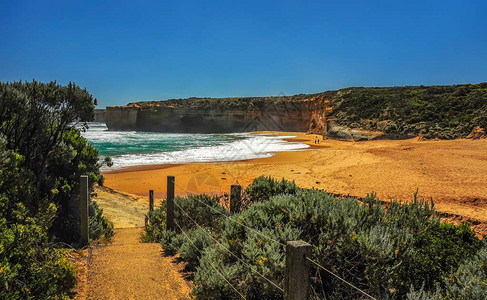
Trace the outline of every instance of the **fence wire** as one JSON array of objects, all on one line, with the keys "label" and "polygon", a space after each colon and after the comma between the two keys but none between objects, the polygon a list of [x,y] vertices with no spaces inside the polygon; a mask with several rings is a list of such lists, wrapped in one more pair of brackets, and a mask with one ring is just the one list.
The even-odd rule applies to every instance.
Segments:
[{"label": "fence wire", "polygon": [[[221,215],[235,223],[240,225],[268,240],[278,244],[284,247],[286,247],[286,245],[285,244],[278,241],[267,236],[261,232],[246,225],[233,219],[233,218],[224,214],[207,204],[197,198],[195,198],[197,201],[206,206],[215,212]],[[173,181],[173,183],[185,192],[188,193],[185,189],[178,185]]]},{"label": "fence wire", "polygon": [[[228,281],[225,277],[212,263],[208,261],[208,262],[212,267],[221,277],[226,283],[230,285],[235,292],[243,299],[247,299]],[[203,253],[201,251],[194,243],[189,237],[186,233],[176,221],[175,222],[175,223],[184,235],[193,246],[201,255],[202,257]]]},{"label": "fence wire", "polygon": [[[200,200],[197,198],[193,198],[202,204],[208,207],[208,208],[230,220],[265,238],[286,248],[286,245],[274,239],[267,236],[261,232],[246,225],[224,214]],[[306,257],[307,260],[325,271],[349,286],[371,299],[378,300],[372,296],[341,277],[333,272],[329,270],[310,258]],[[275,286],[281,291],[284,292],[284,290],[265,277],[261,273],[255,272]],[[173,181],[171,182],[188,194],[197,194],[195,193],[189,192],[177,184]],[[186,214],[179,205],[177,206],[198,226],[206,233],[208,234],[204,229],[199,226],[188,214]],[[227,250],[238,259],[240,259],[228,249],[224,247]],[[216,241],[211,235],[210,238]],[[318,248],[316,246],[312,245],[314,248]],[[232,288],[236,289],[232,285]],[[181,227],[177,226],[182,230]],[[238,294],[243,297],[240,293]]]},{"label": "fence wire", "polygon": [[372,299],[377,300],[377,299],[367,293],[339,276],[333,272],[324,267],[315,261],[308,257],[306,257],[307,260],[330,274],[343,282],[356,290],[366,296]]},{"label": "fence wire", "polygon": [[235,254],[232,251],[217,240],[201,226],[182,209],[180,205],[175,201],[175,205],[195,224],[211,239],[220,246],[224,249],[239,261],[245,265],[253,272],[257,274],[282,292],[284,292],[284,290],[278,285],[272,281],[256,270],[255,271],[254,266],[253,266],[244,261]]}]

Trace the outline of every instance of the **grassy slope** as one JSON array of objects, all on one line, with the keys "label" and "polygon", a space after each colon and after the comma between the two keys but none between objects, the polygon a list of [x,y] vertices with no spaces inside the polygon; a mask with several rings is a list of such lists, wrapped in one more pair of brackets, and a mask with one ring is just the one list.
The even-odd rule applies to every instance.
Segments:
[{"label": "grassy slope", "polygon": [[333,117],[338,124],[347,127],[386,132],[391,136],[405,137],[422,133],[428,138],[436,137],[446,139],[465,137],[476,125],[487,129],[487,82],[478,84],[470,84],[438,86],[374,87],[354,87],[333,91],[329,91],[317,94],[301,94],[292,96],[274,97],[209,98],[172,99],[165,101],[152,101],[136,102],[143,108],[151,108],[155,105],[164,107],[171,106],[177,108],[206,108],[241,109],[250,110],[270,102],[277,104],[292,101],[310,100],[314,101],[329,100],[333,110]]},{"label": "grassy slope", "polygon": [[476,126],[487,127],[487,83],[472,85],[426,86],[372,88],[349,88],[336,91],[336,97],[333,102],[335,120],[341,125],[372,130],[379,130],[392,134],[403,135],[423,133],[427,137],[451,138],[464,137]]}]

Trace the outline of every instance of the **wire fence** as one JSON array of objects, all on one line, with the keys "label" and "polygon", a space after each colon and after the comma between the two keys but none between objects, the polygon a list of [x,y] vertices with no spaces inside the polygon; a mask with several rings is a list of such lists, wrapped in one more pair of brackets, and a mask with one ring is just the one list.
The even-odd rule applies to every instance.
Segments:
[{"label": "wire fence", "polygon": [[192,218],[187,213],[186,211],[185,211],[175,202],[176,205],[186,216],[212,240],[221,247],[234,257],[240,262],[245,265],[254,273],[255,273],[275,287],[282,292],[284,292],[284,290],[278,285],[269,279],[259,272],[252,266],[243,260],[235,254],[228,248],[226,247],[216,239],[210,234]]},{"label": "wire fence", "polygon": [[[175,204],[181,211],[185,215],[213,241],[246,266],[254,273],[258,275],[280,291],[285,293],[284,289],[274,282],[266,277],[255,269],[253,266],[244,261],[221,243],[192,218],[175,200]],[[195,200],[227,219],[255,233],[269,241],[273,242],[285,248],[286,248],[286,244],[283,243],[266,235],[258,230],[250,227],[219,211],[196,197]],[[376,300],[377,299],[356,286],[320,264],[311,258],[306,256],[306,260],[321,269],[368,298]],[[210,263],[212,267],[237,294],[244,299],[246,298],[239,292],[237,288],[232,285],[215,266]],[[188,240],[202,256],[203,253],[196,246],[186,233],[176,221],[175,223]],[[196,195],[197,193],[187,191],[173,180],[170,182],[186,193],[192,195]],[[316,249],[318,248],[314,245],[310,245]]]},{"label": "wire fence", "polygon": [[343,282],[357,291],[370,298],[376,300],[376,298],[375,298],[356,286],[342,278],[333,272],[324,267],[315,261],[308,257],[306,257],[306,261],[307,260],[315,265],[320,268],[327,272],[338,279]]},{"label": "wire fence", "polygon": [[[197,198],[195,198],[198,202],[204,205],[210,209],[224,217],[233,222],[242,226],[251,231],[268,240],[276,243],[284,247],[286,247],[286,245],[285,244],[278,241],[267,236],[261,232],[250,227],[236,220],[229,216],[224,214],[207,204]],[[188,193],[185,189],[178,185],[173,181],[174,184],[187,193]],[[195,194],[197,193],[193,193],[191,194]]]},{"label": "wire fence", "polygon": [[[210,262],[209,263],[210,265],[233,290],[238,294],[241,298],[246,299],[238,290],[238,289],[234,287],[226,277]],[[201,251],[189,237],[187,234],[176,221],[175,224],[181,231],[187,239],[200,254],[200,255],[204,255],[203,254]]]}]

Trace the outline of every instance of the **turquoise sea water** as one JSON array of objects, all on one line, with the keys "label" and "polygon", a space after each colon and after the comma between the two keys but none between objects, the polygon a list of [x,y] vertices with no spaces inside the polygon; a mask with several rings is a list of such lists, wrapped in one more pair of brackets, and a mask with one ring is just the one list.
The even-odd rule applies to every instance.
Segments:
[{"label": "turquoise sea water", "polygon": [[94,147],[98,149],[101,157],[110,156],[115,165],[111,168],[118,168],[139,165],[185,163],[200,162],[229,161],[264,157],[268,157],[277,152],[308,148],[306,144],[283,141],[284,137],[259,135],[248,133],[214,134],[190,134],[123,131],[108,131],[106,125],[102,123],[90,123],[87,131],[82,134]]}]

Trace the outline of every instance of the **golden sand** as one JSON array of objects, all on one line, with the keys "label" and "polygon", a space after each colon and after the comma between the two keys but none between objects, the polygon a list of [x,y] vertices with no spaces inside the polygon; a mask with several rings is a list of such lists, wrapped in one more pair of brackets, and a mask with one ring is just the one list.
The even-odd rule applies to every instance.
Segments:
[{"label": "golden sand", "polygon": [[407,140],[384,140],[355,142],[332,140],[321,140],[319,145],[313,144],[317,136],[293,132],[265,132],[268,134],[291,135],[296,137],[289,140],[306,143],[312,147],[302,151],[280,152],[271,157],[244,161],[217,163],[203,163],[172,165],[138,166],[110,172],[105,174],[105,185],[113,189],[147,197],[149,189],[154,189],[156,198],[163,199],[166,191],[166,176],[171,175],[176,177],[176,194],[182,195],[188,193],[228,193],[232,184],[248,185],[257,177],[262,175],[293,180],[301,187],[314,187],[334,193],[363,197],[374,191],[381,200],[397,199],[404,201],[411,200],[417,189],[419,198],[433,198],[437,210],[481,221],[487,223],[487,140],[477,140],[419,141],[415,138]]}]

